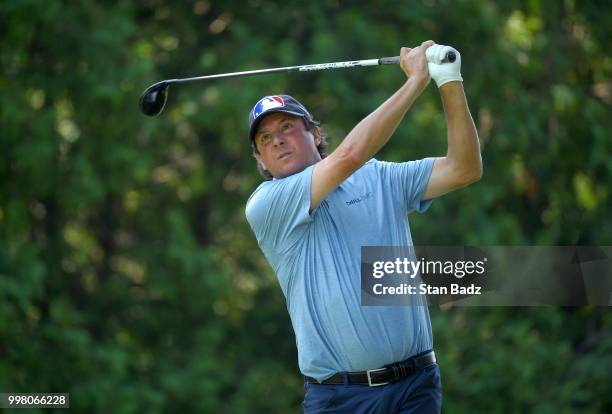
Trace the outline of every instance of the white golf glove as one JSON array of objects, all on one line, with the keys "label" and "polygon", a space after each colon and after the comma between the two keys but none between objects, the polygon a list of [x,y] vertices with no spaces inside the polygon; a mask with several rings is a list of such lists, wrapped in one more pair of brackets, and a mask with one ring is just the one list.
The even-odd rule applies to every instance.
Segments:
[{"label": "white golf glove", "polygon": [[[460,71],[461,65],[461,57],[459,52],[451,46],[447,46],[435,44],[426,49],[426,58],[428,62],[428,67],[430,75],[437,85],[439,87],[451,81],[463,81]],[[451,51],[455,53],[456,58],[454,62],[445,61],[447,54]]]}]

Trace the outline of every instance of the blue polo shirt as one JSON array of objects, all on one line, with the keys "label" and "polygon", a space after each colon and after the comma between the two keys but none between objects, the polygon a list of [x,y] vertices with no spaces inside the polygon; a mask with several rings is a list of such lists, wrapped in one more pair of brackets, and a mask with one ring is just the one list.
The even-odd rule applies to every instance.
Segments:
[{"label": "blue polo shirt", "polygon": [[340,371],[358,371],[377,368],[390,363],[403,360],[433,347],[431,328],[427,306],[360,306],[360,258],[362,246],[404,246],[413,245],[407,217],[413,211],[424,212],[432,200],[422,201],[433,166],[434,157],[399,164],[372,159],[348,178],[324,200],[313,212],[309,213],[313,165],[291,176],[262,183],[249,198],[246,208],[246,216],[262,251],[275,272],[285,297],[296,338],[300,370],[303,374],[321,381]]}]

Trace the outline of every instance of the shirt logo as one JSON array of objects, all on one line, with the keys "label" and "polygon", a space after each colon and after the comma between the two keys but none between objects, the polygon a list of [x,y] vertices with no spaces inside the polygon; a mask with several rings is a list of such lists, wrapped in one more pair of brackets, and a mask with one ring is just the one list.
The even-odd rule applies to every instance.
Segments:
[{"label": "shirt logo", "polygon": [[262,113],[274,108],[284,107],[285,105],[284,100],[279,96],[266,96],[256,103],[253,109],[252,114],[253,119],[259,117]]},{"label": "shirt logo", "polygon": [[372,192],[368,192],[358,197],[352,199],[348,201],[345,201],[346,205],[349,206],[363,201],[368,199],[372,197],[373,193]]}]

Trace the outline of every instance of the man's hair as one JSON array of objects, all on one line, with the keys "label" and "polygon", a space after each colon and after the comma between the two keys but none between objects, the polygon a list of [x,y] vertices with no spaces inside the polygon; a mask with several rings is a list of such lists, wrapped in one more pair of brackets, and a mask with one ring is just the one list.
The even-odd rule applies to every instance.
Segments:
[{"label": "man's hair", "polygon": [[[317,146],[317,149],[322,159],[328,155],[327,153],[328,145],[327,140],[327,136],[324,130],[319,126],[320,122],[308,117],[300,117],[307,131],[310,132],[318,128],[320,135],[320,142]],[[269,171],[264,169],[260,163],[256,161],[258,171],[262,176],[266,180],[272,180],[273,178]],[[255,141],[253,140],[251,143],[253,154],[259,154]]]}]

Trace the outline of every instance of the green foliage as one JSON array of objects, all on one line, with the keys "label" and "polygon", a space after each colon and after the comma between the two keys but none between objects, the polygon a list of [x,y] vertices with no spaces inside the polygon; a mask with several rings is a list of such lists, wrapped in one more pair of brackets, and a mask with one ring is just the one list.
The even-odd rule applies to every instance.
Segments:
[{"label": "green foliage", "polygon": [[[310,2],[300,6],[287,2],[248,1],[45,2],[17,0],[0,2],[0,145],[0,392],[70,392],[72,408],[79,412],[205,412],[210,413],[299,412],[303,389],[297,366],[293,333],[280,290],[243,216],[245,201],[260,181],[246,139],[247,113],[259,96],[287,92],[304,101],[329,132],[332,146],[401,84],[405,76],[395,67],[280,75],[172,87],[164,115],[151,120],[137,112],[137,99],[146,86],[159,79],[269,67],[397,55],[401,46],[412,46],[428,38],[454,45],[462,52],[465,86],[482,145],[485,176],[480,183],[437,200],[427,214],[411,217],[415,242],[422,244],[611,244],[612,218],[608,211],[612,178],[610,109],[612,61],[608,53],[612,15],[605,2],[549,1],[491,2],[486,0],[409,2]],[[444,402],[447,412],[611,412],[612,320],[609,309],[431,309],[436,345],[443,372]],[[430,85],[378,158],[401,161],[445,153],[442,105],[435,88]]]}]

